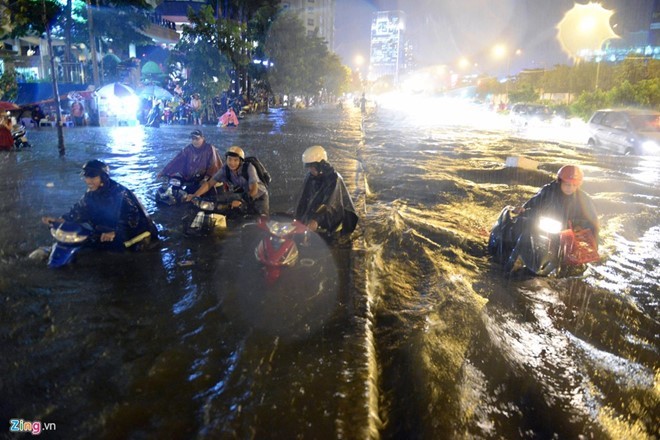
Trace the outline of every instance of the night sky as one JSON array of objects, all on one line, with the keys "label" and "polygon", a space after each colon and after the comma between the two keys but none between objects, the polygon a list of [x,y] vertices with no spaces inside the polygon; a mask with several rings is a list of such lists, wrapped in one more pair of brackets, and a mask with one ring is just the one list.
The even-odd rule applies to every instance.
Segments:
[{"label": "night sky", "polygon": [[[454,64],[462,56],[481,64],[480,70],[498,70],[495,62],[489,55],[493,45],[500,43],[514,50],[521,49],[521,55],[511,59],[511,71],[517,71],[524,68],[550,68],[555,65],[572,63],[569,56],[562,51],[556,39],[556,26],[564,14],[574,6],[575,2],[568,0],[336,0],[335,50],[347,65],[354,66],[354,56],[361,53],[368,61],[371,16],[374,11],[397,9],[404,11],[407,16],[407,35],[414,43],[417,65],[422,66],[438,64]],[[656,0],[604,0],[600,2],[604,7],[616,11],[610,22],[619,36],[625,31],[635,31],[648,29]]]}]

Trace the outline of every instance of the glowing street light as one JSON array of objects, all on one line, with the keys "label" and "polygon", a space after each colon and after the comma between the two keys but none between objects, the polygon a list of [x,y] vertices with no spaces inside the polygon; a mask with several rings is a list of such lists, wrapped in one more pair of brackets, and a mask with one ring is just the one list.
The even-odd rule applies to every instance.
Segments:
[{"label": "glowing street light", "polygon": [[519,49],[516,49],[512,54],[505,44],[496,44],[492,49],[492,55],[497,59],[502,59],[506,58],[506,79],[505,86],[507,95],[508,97],[509,85],[510,69],[511,59],[512,55],[520,56],[523,52]]},{"label": "glowing street light", "polygon": [[585,50],[592,51],[600,50],[605,41],[619,37],[612,29],[609,22],[614,12],[603,8],[599,3],[589,3],[585,5],[581,4],[575,4],[573,8],[566,13],[556,27],[557,31],[557,37],[563,50],[574,59],[578,59],[580,52]]},{"label": "glowing street light", "polygon": [[364,57],[360,54],[356,54],[358,55],[355,55],[354,60],[353,59],[355,65],[358,69],[363,65],[365,61]]},{"label": "glowing street light", "polygon": [[[611,39],[620,38],[613,30],[609,22],[615,11],[604,9],[600,4],[594,3],[589,3],[585,5],[575,4],[573,8],[567,12],[557,26],[557,37],[563,50],[569,54],[576,61],[582,52],[596,52],[600,50],[605,42]],[[595,83],[595,89],[598,89],[600,66],[600,56],[597,60],[597,65]]]},{"label": "glowing street light", "polygon": [[497,59],[501,59],[505,57],[507,53],[507,49],[505,45],[501,44],[497,44],[497,45],[493,47],[492,52],[493,56]]},{"label": "glowing street light", "polygon": [[463,57],[458,60],[458,67],[463,70],[466,70],[469,66],[470,68],[470,61],[465,57]]}]

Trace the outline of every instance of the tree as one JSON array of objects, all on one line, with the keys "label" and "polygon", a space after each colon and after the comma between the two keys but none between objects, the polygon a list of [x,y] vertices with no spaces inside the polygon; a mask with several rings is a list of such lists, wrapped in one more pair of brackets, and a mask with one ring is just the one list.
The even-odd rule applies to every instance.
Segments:
[{"label": "tree", "polygon": [[611,100],[607,93],[600,89],[592,92],[583,91],[576,100],[570,107],[572,113],[586,120],[594,113],[594,111],[600,108],[606,108],[611,106]]},{"label": "tree", "polygon": [[[0,37],[18,37],[28,35],[41,35],[46,32],[46,28],[45,24],[48,23],[51,29],[63,13],[63,9],[59,2],[48,0],[18,0],[14,1],[8,0],[0,0],[0,10],[7,11],[2,16],[2,28],[0,28]],[[44,11],[46,16],[46,22],[44,24]]]},{"label": "tree", "polygon": [[287,11],[278,15],[276,19],[271,25],[268,38],[265,44],[264,52],[273,64],[268,70],[267,79],[271,89],[274,93],[285,94],[300,93],[304,88],[304,79],[306,75],[305,54],[305,48],[307,44],[304,25],[292,12]]},{"label": "tree", "polygon": [[93,15],[94,29],[94,35],[100,39],[106,50],[111,49],[115,53],[122,55],[127,53],[127,49],[130,44],[143,45],[152,43],[151,39],[141,32],[151,23],[147,15],[152,9],[149,3],[144,0],[96,0],[95,4],[90,3]]},{"label": "tree", "polygon": [[209,6],[204,6],[198,14],[189,13],[191,24],[183,26],[183,35],[170,57],[170,65],[178,63],[187,67],[189,71],[187,82],[182,86],[187,94],[198,92],[205,98],[219,95],[229,87],[234,66],[228,55],[222,52],[221,47],[226,47],[237,41],[241,41],[239,28],[234,22],[221,18],[215,19],[213,9]]},{"label": "tree", "polygon": [[539,99],[539,95],[535,91],[531,84],[524,84],[517,88],[509,92],[509,101],[513,103],[518,102],[534,102]]},{"label": "tree", "polygon": [[628,57],[617,66],[616,79],[617,83],[622,84],[625,80],[633,84],[643,80],[650,79],[648,66],[650,64],[647,59],[635,57]]},{"label": "tree", "polygon": [[0,100],[7,101],[12,101],[16,99],[18,93],[17,74],[13,68],[6,68],[4,72],[0,76]]},{"label": "tree", "polygon": [[338,96],[348,91],[351,83],[351,70],[346,66],[341,64],[339,56],[333,53],[329,53],[327,57],[326,70],[322,80],[324,87],[330,95]]},{"label": "tree", "polygon": [[[150,23],[147,14],[152,8],[146,0],[96,0],[95,4],[90,4],[94,15],[94,34],[103,41],[104,45],[118,53],[124,52],[130,43],[143,44],[150,43],[151,39],[140,32]],[[73,42],[89,42],[88,23],[85,2],[81,0],[68,0],[64,5],[59,1],[45,0],[47,20],[55,37],[66,37],[71,39],[66,42],[69,48]],[[12,37],[27,35],[42,35],[45,31],[42,16],[43,9],[41,0],[0,0],[0,10],[3,6],[9,13],[2,16],[2,24],[11,30],[0,36],[8,35]]]}]

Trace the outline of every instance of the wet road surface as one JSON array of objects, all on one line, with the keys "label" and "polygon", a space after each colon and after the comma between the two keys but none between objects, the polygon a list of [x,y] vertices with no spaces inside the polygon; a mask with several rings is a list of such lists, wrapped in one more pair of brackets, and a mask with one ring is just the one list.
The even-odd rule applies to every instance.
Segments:
[{"label": "wet road surface", "polygon": [[[505,123],[486,123],[487,114],[470,117],[479,127],[455,117],[460,106],[454,103],[449,112],[423,118],[411,111],[404,117],[384,106],[362,118],[358,110],[323,108],[248,116],[237,128],[203,127],[207,139],[222,151],[235,144],[258,156],[272,173],[271,212],[289,212],[304,177],[300,154],[310,145],[323,144],[349,187],[362,218],[352,246],[330,248],[318,237],[300,252],[307,265],[297,265],[270,285],[253,257],[259,235],[251,224],[233,224],[221,234],[204,238],[184,237],[181,219],[189,208],[155,206],[156,173],[186,144],[191,126],[132,127],[65,129],[67,156],[58,159],[55,130],[44,128],[28,132],[33,150],[0,155],[0,268],[1,420],[18,419],[57,423],[51,438],[573,438],[653,438],[658,425],[658,290],[660,250],[660,161],[593,152],[577,145],[511,130]],[[488,232],[503,205],[527,201],[566,161],[583,164],[586,175],[584,189],[592,195],[601,217],[601,261],[579,278],[506,278],[485,253]],[[159,226],[162,242],[156,250],[135,255],[89,254],[64,270],[54,271],[27,257],[35,248],[52,242],[40,216],[64,213],[81,196],[85,186],[78,176],[79,166],[93,157],[110,163],[113,177],[135,191]],[[507,156],[524,155],[540,162],[539,171],[524,171],[503,167]]]}]

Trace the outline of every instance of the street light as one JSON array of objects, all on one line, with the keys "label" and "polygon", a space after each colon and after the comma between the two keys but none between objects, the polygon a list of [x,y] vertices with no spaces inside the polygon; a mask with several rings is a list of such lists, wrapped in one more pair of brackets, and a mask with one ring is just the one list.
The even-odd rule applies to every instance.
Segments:
[{"label": "street light", "polygon": [[361,54],[357,54],[356,56],[355,54],[354,61],[353,59],[355,65],[358,69],[363,65],[365,60],[363,56]]},{"label": "street light", "polygon": [[466,70],[470,65],[470,61],[465,57],[463,57],[458,60],[458,67],[463,70]]},{"label": "street light", "polygon": [[509,87],[510,73],[510,67],[512,55],[520,56],[522,53],[522,49],[516,49],[512,54],[508,49],[506,45],[502,44],[498,44],[493,47],[492,52],[493,56],[498,59],[506,58],[506,75],[505,88],[508,100]]}]

